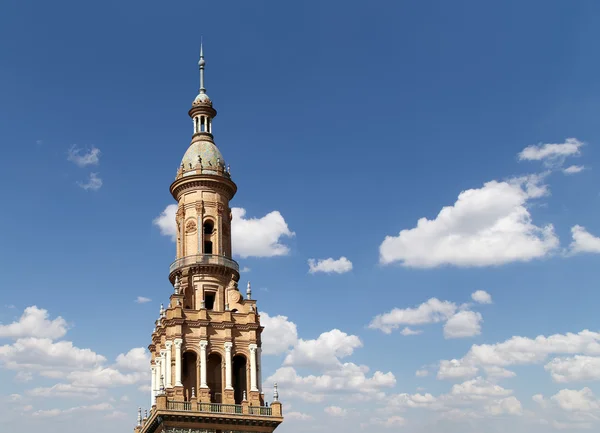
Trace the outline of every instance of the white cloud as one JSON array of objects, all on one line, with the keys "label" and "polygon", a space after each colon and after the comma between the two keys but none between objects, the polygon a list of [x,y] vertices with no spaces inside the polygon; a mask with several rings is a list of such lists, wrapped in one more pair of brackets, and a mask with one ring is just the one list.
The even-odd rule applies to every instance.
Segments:
[{"label": "white cloud", "polygon": [[498,385],[488,381],[480,377],[458,384],[453,385],[451,392],[454,395],[467,395],[473,397],[485,396],[488,397],[502,397],[510,395],[512,392]]},{"label": "white cloud", "polygon": [[[521,365],[541,363],[551,354],[580,354],[594,356],[600,355],[600,333],[585,330],[578,333],[556,334],[549,336],[539,336],[534,339],[525,337],[515,336],[501,343],[491,344],[473,345],[467,354],[461,360],[441,361],[438,373],[438,378],[467,377],[468,374],[476,374],[480,367],[489,367],[493,366],[504,367],[512,365]],[[558,367],[563,367],[572,363],[559,362],[552,366],[548,367],[549,372],[556,367],[557,374],[561,371]]]},{"label": "white cloud", "polygon": [[56,398],[75,398],[94,399],[100,397],[101,391],[99,388],[91,386],[76,386],[66,383],[59,383],[51,387],[38,387],[28,390],[27,394],[33,397],[40,397],[53,399]]},{"label": "white cloud", "polygon": [[569,254],[586,253],[600,253],[600,237],[597,237],[591,234],[583,227],[579,225],[574,225],[571,230],[573,240],[569,247]]},{"label": "white cloud", "polygon": [[134,348],[125,354],[120,354],[116,359],[115,366],[121,369],[125,370],[143,372],[149,370],[150,366],[150,354],[147,349],[141,347],[139,348]]},{"label": "white cloud", "polygon": [[336,273],[340,274],[348,272],[352,270],[352,262],[345,257],[341,256],[338,260],[332,258],[322,259],[317,260],[313,259],[308,259],[309,273],[315,273],[319,272],[328,273]]},{"label": "white cloud", "polygon": [[87,191],[87,190],[96,191],[100,189],[102,187],[103,183],[102,179],[99,177],[97,173],[93,172],[91,173],[90,173],[88,181],[84,183],[78,181],[77,184],[78,186]]},{"label": "white cloud", "polygon": [[300,339],[295,346],[285,358],[284,365],[290,365],[302,367],[327,368],[334,368],[340,364],[339,358],[343,358],[351,355],[356,348],[362,347],[362,343],[358,337],[354,335],[349,335],[337,329],[334,329],[330,331],[322,333],[317,339],[311,340],[306,340]]},{"label": "white cloud", "polygon": [[592,391],[587,387],[585,387],[579,391],[575,390],[565,389],[559,391],[558,393],[551,397],[551,400],[557,404],[562,410],[573,412],[584,412],[597,411],[600,407],[600,402],[594,395]]},{"label": "white cloud", "polygon": [[[233,254],[243,258],[252,257],[270,257],[288,255],[289,247],[281,242],[283,237],[292,237],[296,234],[290,230],[282,215],[277,211],[273,211],[261,218],[245,218],[246,209],[235,207],[231,209],[232,215],[231,230]],[[175,203],[167,206],[159,216],[153,220],[153,224],[159,227],[161,234],[168,236],[175,242],[177,238],[176,219],[175,217],[178,207]]]},{"label": "white cloud", "polygon": [[27,337],[33,337],[55,339],[59,338],[65,335],[67,331],[67,322],[60,316],[53,320],[49,320],[49,315],[47,310],[41,309],[34,305],[26,308],[19,321],[6,325],[0,325],[0,337],[18,338]]},{"label": "white cloud", "polygon": [[74,145],[68,150],[67,159],[75,164],[80,167],[84,167],[90,165],[98,165],[101,153],[99,149],[93,146],[91,149],[82,153],[83,149],[78,148]]},{"label": "white cloud", "polygon": [[574,174],[579,173],[585,169],[585,167],[580,165],[572,165],[568,167],[564,169],[563,168],[563,173],[568,174]]},{"label": "white cloud", "polygon": [[471,294],[471,298],[476,302],[482,304],[491,304],[492,302],[492,298],[490,294],[483,290],[478,290]]},{"label": "white cloud", "polygon": [[370,419],[370,424],[376,425],[382,427],[388,428],[397,427],[401,427],[405,425],[406,421],[403,417],[395,415],[385,418],[374,418]]},{"label": "white cloud", "polygon": [[421,330],[413,330],[413,329],[409,327],[405,327],[399,332],[404,336],[409,336],[422,334],[423,331]]},{"label": "white cloud", "polygon": [[243,258],[252,257],[267,257],[287,255],[289,252],[289,247],[281,243],[281,237],[292,237],[296,234],[290,230],[282,215],[277,211],[273,211],[261,218],[245,218],[246,210],[242,208],[232,208],[232,239],[233,253]]},{"label": "white cloud", "polygon": [[516,375],[514,372],[504,368],[496,366],[487,366],[483,368],[487,377],[493,379],[498,379],[515,377]]},{"label": "white cloud", "polygon": [[553,380],[560,383],[579,381],[583,381],[600,380],[600,357],[578,355],[571,357],[559,357],[554,359],[544,366],[545,370],[550,372]]},{"label": "white cloud", "polygon": [[450,360],[442,360],[438,369],[437,378],[442,380],[451,379],[467,378],[475,376],[478,372],[478,368],[456,359]]},{"label": "white cloud", "polygon": [[436,298],[432,298],[416,307],[404,309],[395,308],[387,313],[376,316],[369,325],[369,329],[378,329],[387,334],[404,325],[417,325],[442,322],[446,320],[456,313],[457,308],[456,304],[446,301],[441,301]]},{"label": "white cloud", "polygon": [[564,143],[552,144],[554,143],[548,143],[528,146],[517,155],[520,160],[529,160],[544,161],[545,165],[552,166],[561,165],[567,157],[580,155],[580,148],[584,144],[575,138],[567,138]]},{"label": "white cloud", "polygon": [[163,211],[160,215],[153,220],[153,224],[158,226],[159,230],[162,235],[169,236],[174,243],[177,238],[176,215],[178,207],[176,204],[169,204]]},{"label": "white cloud", "polygon": [[67,379],[76,387],[92,387],[105,388],[136,384],[150,379],[150,371],[125,374],[114,368],[110,367],[97,367],[92,369],[71,372],[67,375]]},{"label": "white cloud", "polygon": [[65,415],[77,412],[105,411],[112,410],[113,406],[108,403],[100,403],[94,405],[74,407],[67,409],[63,410],[59,409],[43,410],[38,410],[31,415],[38,417],[53,417]]},{"label": "white cloud", "polygon": [[425,377],[429,375],[429,371],[425,369],[420,369],[416,371],[415,374],[416,377]]},{"label": "white cloud", "polygon": [[486,405],[485,406],[485,411],[489,414],[495,416],[506,414],[511,415],[519,415],[523,414],[523,409],[521,404],[519,400],[514,396],[510,396],[499,400],[493,401]]},{"label": "white cloud", "polygon": [[25,369],[29,370],[62,369],[83,368],[98,365],[106,360],[106,358],[97,354],[89,349],[81,349],[73,346],[72,342],[66,341],[53,342],[50,338],[23,338],[16,340],[15,344],[0,346],[0,361],[9,369],[21,370]]},{"label": "white cloud", "polygon": [[292,398],[297,397],[309,402],[317,402],[324,401],[326,395],[355,395],[363,399],[376,398],[382,389],[393,387],[396,382],[395,376],[390,372],[386,373],[377,370],[370,378],[366,374],[369,369],[364,366],[359,366],[353,363],[344,363],[335,368],[331,368],[324,374],[318,376],[314,375],[300,376],[294,368],[288,366],[279,368],[274,374],[267,379],[267,383],[277,382],[280,387],[280,395],[285,394],[286,398]]},{"label": "white cloud", "polygon": [[338,406],[329,406],[324,408],[324,412],[331,416],[340,417],[346,416],[347,414],[347,410]]},{"label": "white cloud", "polygon": [[276,355],[284,353],[291,347],[295,346],[298,340],[296,325],[285,316],[280,315],[272,317],[264,312],[260,312],[261,325],[265,328],[261,334],[262,346],[262,353],[265,355]]},{"label": "white cloud", "polygon": [[251,269],[249,267],[245,266],[241,268],[239,272],[242,273],[247,273],[251,271]]},{"label": "white cloud", "polygon": [[448,320],[444,326],[444,337],[448,339],[453,338],[460,338],[476,336],[481,334],[481,323],[483,320],[481,313],[466,310],[458,312],[448,319]]},{"label": "white cloud", "polygon": [[146,297],[140,296],[138,296],[135,301],[135,302],[140,304],[145,303],[151,302],[151,299]]},{"label": "white cloud", "polygon": [[511,179],[507,181],[492,181],[485,183],[483,187],[461,192],[454,206],[443,207],[435,219],[420,218],[415,228],[402,230],[398,236],[387,236],[380,246],[380,264],[399,263],[406,267],[429,268],[445,265],[468,267],[478,267],[496,265],[519,261],[523,262],[546,256],[558,247],[559,242],[551,224],[541,227],[532,223],[531,215],[527,207],[531,200],[547,194],[547,187],[541,183],[543,174]]},{"label": "white cloud", "polygon": [[292,420],[305,421],[313,420],[312,416],[305,413],[297,412],[289,412],[285,414],[286,419]]}]

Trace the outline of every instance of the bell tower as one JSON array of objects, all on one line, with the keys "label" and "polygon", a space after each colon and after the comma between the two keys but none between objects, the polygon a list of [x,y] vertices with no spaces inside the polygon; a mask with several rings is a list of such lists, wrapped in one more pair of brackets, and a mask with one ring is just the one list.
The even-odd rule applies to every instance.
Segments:
[{"label": "bell tower", "polygon": [[176,260],[170,265],[169,279],[174,289],[166,308],[161,307],[149,347],[151,355],[151,411],[142,419],[140,407],[135,433],[163,432],[168,433],[219,433],[272,432],[283,420],[276,384],[271,405],[266,402],[262,389],[261,360],[261,331],[260,318],[248,284],[245,297],[238,291],[239,267],[232,257],[231,222],[232,217],[229,203],[238,189],[213,138],[213,120],[217,114],[204,86],[205,61],[201,45],[199,65],[200,73],[200,89],[188,113],[194,123],[191,143],[183,157],[170,191],[179,206],[176,215]]}]

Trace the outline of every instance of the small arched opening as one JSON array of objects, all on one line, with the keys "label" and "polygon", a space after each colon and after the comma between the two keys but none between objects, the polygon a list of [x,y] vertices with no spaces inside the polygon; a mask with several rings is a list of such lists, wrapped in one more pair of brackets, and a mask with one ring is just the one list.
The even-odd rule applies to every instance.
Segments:
[{"label": "small arched opening", "polygon": [[210,389],[211,401],[213,403],[222,403],[222,360],[221,356],[217,353],[210,353],[207,359],[207,384]]},{"label": "small arched opening", "polygon": [[247,394],[246,360],[245,356],[237,354],[233,358],[233,364],[232,368],[233,378],[232,384],[234,389],[234,394],[235,404],[242,404],[243,396],[245,390]]},{"label": "small arched opening", "polygon": [[214,222],[209,219],[204,221],[203,225],[204,241],[204,254],[213,254],[213,248],[212,235],[214,231]]},{"label": "small arched opening", "polygon": [[188,351],[183,354],[182,361],[182,371],[181,373],[182,383],[184,387],[184,397],[186,401],[190,401],[192,396],[192,387],[197,396],[197,355],[193,352]]}]

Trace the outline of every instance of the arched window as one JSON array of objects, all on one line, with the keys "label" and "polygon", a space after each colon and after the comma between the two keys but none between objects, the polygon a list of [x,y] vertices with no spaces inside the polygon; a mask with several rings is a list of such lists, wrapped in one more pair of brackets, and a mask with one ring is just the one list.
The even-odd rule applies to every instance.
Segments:
[{"label": "arched window", "polygon": [[182,365],[182,381],[184,388],[184,397],[186,401],[190,401],[192,393],[192,388],[194,388],[197,395],[197,357],[196,353],[187,351],[183,354]]},{"label": "arched window", "polygon": [[222,403],[222,377],[221,373],[222,369],[221,364],[221,356],[217,353],[212,353],[208,355],[207,364],[207,385],[209,386],[210,390],[211,403]]},{"label": "arched window", "polygon": [[206,220],[203,225],[204,234],[211,235],[214,229],[214,224],[212,220]]},{"label": "arched window", "polygon": [[235,404],[241,404],[243,398],[243,394],[246,389],[247,385],[246,368],[246,358],[242,355],[235,355],[233,358],[233,366],[232,370],[233,374],[233,383]]}]

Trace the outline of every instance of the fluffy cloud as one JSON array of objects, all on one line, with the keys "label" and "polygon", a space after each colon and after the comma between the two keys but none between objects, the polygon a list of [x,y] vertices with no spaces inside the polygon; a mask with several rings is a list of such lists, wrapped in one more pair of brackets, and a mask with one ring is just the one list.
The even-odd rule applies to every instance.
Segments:
[{"label": "fluffy cloud", "polygon": [[81,387],[66,383],[60,383],[50,387],[39,387],[28,390],[27,394],[34,397],[53,398],[78,398],[91,399],[98,398],[101,394],[101,390],[98,388],[90,386]]},{"label": "fluffy cloud", "polygon": [[443,207],[435,219],[420,218],[415,228],[402,230],[398,236],[387,236],[380,246],[380,262],[384,264],[399,263],[406,267],[429,268],[445,265],[463,266],[461,267],[498,265],[518,261],[527,261],[546,256],[558,246],[559,242],[551,224],[542,227],[534,225],[527,206],[531,200],[547,194],[547,186],[540,184],[544,177],[539,175],[511,179],[507,181],[489,181],[481,188],[461,192],[454,206]]},{"label": "fluffy cloud", "polygon": [[293,367],[282,367],[266,380],[270,383],[277,382],[280,386],[280,394],[292,398],[299,398],[311,402],[323,401],[327,395],[356,395],[363,399],[374,398],[380,393],[381,389],[392,387],[397,383],[395,377],[391,372],[385,373],[377,371],[370,377],[366,375],[369,369],[364,366],[359,366],[353,363],[343,363],[336,368],[329,369],[325,374],[300,376]]},{"label": "fluffy cloud", "polygon": [[66,334],[67,330],[67,322],[60,316],[52,320],[47,319],[49,315],[47,310],[38,308],[37,306],[31,306],[26,308],[18,321],[7,325],[0,325],[0,337],[18,338],[27,337],[32,337],[54,339],[60,338]]},{"label": "fluffy cloud", "polygon": [[405,327],[400,331],[401,335],[406,336],[418,335],[422,334],[423,331],[421,330],[415,330],[409,327]]},{"label": "fluffy cloud", "polygon": [[339,358],[343,358],[351,355],[356,348],[362,347],[362,343],[358,337],[354,335],[349,335],[337,329],[322,333],[317,339],[309,340],[302,340],[301,338],[287,356],[283,365],[290,365],[302,367],[311,367],[320,369],[333,368],[340,365]]},{"label": "fluffy cloud", "polygon": [[552,166],[561,165],[567,157],[580,155],[580,149],[583,143],[575,138],[567,138],[564,143],[548,143],[528,146],[519,153],[518,158],[521,160],[527,160],[544,161],[545,165]]},{"label": "fluffy cloud", "polygon": [[178,207],[176,204],[170,204],[164,209],[160,215],[153,220],[153,224],[159,228],[161,234],[170,237],[173,242],[176,242],[177,238],[176,214]]},{"label": "fluffy cloud", "polygon": [[445,338],[462,338],[475,336],[481,334],[481,323],[483,320],[481,313],[466,310],[458,312],[448,319],[448,320],[444,326],[444,334]]},{"label": "fluffy cloud", "polygon": [[481,304],[491,304],[492,302],[492,298],[490,294],[485,291],[481,290],[477,290],[476,292],[472,293],[471,297],[473,301],[474,301]]},{"label": "fluffy cloud", "polygon": [[90,165],[98,165],[101,153],[99,149],[93,146],[90,150],[84,151],[75,145],[73,145],[68,151],[67,156],[67,160],[72,162],[80,167],[84,167]]},{"label": "fluffy cloud", "polygon": [[313,259],[308,259],[309,273],[315,273],[319,272],[328,273],[337,273],[339,274],[348,272],[352,270],[352,262],[345,257],[341,256],[338,260],[332,258],[322,259],[317,260]]},{"label": "fluffy cloud", "polygon": [[555,358],[543,367],[549,371],[554,381],[562,383],[577,381],[581,381],[600,380],[600,357],[585,356],[581,355],[577,355],[572,357],[563,357]]},{"label": "fluffy cloud", "polygon": [[287,412],[285,415],[286,419],[292,420],[305,421],[313,420],[312,416],[305,413],[298,412],[294,411],[295,412]]},{"label": "fluffy cloud", "polygon": [[144,348],[134,348],[125,354],[120,354],[116,359],[115,366],[121,369],[131,371],[146,372],[150,367],[150,353]]},{"label": "fluffy cloud", "polygon": [[[481,367],[489,368],[493,366],[502,367],[513,365],[520,365],[541,363],[551,354],[567,354],[600,355],[600,333],[585,330],[578,333],[556,334],[549,336],[539,336],[533,339],[525,337],[515,336],[501,343],[493,344],[473,345],[467,354],[461,360],[441,361],[438,373],[438,378],[447,378],[468,377],[477,373]],[[562,360],[550,365],[547,369],[551,371],[556,371],[558,375],[565,371],[566,366],[573,366],[572,362]]]},{"label": "fluffy cloud", "polygon": [[491,402],[484,407],[485,411],[489,414],[495,416],[507,414],[510,415],[520,415],[524,412],[521,404],[519,400],[513,396],[509,397],[505,398]]},{"label": "fluffy cloud", "polygon": [[369,329],[378,329],[389,335],[393,330],[405,325],[418,325],[442,322],[448,320],[457,311],[457,304],[446,301],[441,301],[436,298],[432,298],[416,307],[403,309],[395,308],[387,313],[376,316],[369,325]]},{"label": "fluffy cloud", "polygon": [[32,415],[38,417],[53,417],[71,414],[74,413],[96,411],[105,411],[112,410],[113,406],[108,403],[101,403],[95,405],[72,407],[72,408],[61,410],[63,409],[40,410],[33,413]]},{"label": "fluffy cloud", "polygon": [[97,354],[89,349],[81,349],[73,346],[72,342],[66,341],[54,342],[47,338],[24,338],[16,340],[15,344],[0,346],[0,360],[7,368],[11,369],[20,370],[24,369],[31,370],[45,370],[62,369],[85,368],[97,365],[105,361],[106,358]]},{"label": "fluffy cloud", "polygon": [[467,378],[475,376],[479,370],[478,368],[456,359],[450,360],[442,360],[438,369],[437,378],[443,380],[450,380],[462,378]]},{"label": "fluffy cloud", "polygon": [[324,412],[329,415],[332,416],[341,417],[347,415],[347,410],[342,408],[338,406],[329,406],[324,408]]},{"label": "fluffy cloud", "polygon": [[568,167],[564,169],[563,168],[563,173],[568,174],[574,174],[579,173],[585,169],[585,167],[584,166],[572,165]]},{"label": "fluffy cloud", "polygon": [[260,315],[261,324],[264,328],[261,338],[262,342],[262,353],[266,355],[276,355],[284,353],[291,347],[296,345],[298,338],[296,325],[285,316],[280,315],[272,317],[262,311]]},{"label": "fluffy cloud", "polygon": [[[376,398],[382,396],[382,389],[394,386],[396,382],[395,376],[391,372],[385,373],[376,370],[369,378],[369,367],[362,365],[357,365],[351,362],[342,363],[340,359],[345,358],[353,354],[356,349],[362,347],[362,343],[356,335],[349,335],[337,329],[320,334],[316,339],[308,340],[298,339],[284,360],[283,366],[278,369],[264,382],[269,383],[277,382],[280,386],[280,395],[284,398],[296,398],[311,402],[322,402],[327,397],[335,396],[363,401]],[[311,374],[303,376],[297,372],[297,368],[317,370],[322,374],[317,375]],[[289,324],[284,316],[280,322],[279,328],[285,329]],[[292,324],[294,338],[296,334],[296,326]],[[282,350],[288,347],[291,342],[282,346]]]},{"label": "fluffy cloud", "polygon": [[102,187],[103,183],[102,179],[99,177],[97,173],[93,172],[89,174],[89,179],[85,182],[77,182],[77,185],[83,189],[87,191],[87,190],[96,191],[100,189]]},{"label": "fluffy cloud", "polygon": [[140,296],[138,296],[135,301],[137,303],[141,303],[139,304],[151,302],[151,299],[146,297]]},{"label": "fluffy cloud", "polygon": [[565,389],[561,390],[555,395],[551,397],[551,400],[557,404],[562,410],[573,412],[586,412],[597,411],[600,407],[600,402],[594,395],[592,391],[587,387],[584,388],[578,391],[577,390]]},{"label": "fluffy cloud", "polygon": [[75,387],[92,387],[105,388],[136,384],[150,379],[150,372],[136,372],[125,374],[114,368],[110,367],[97,367],[97,368],[72,372],[68,374],[67,378]]},{"label": "fluffy cloud", "polygon": [[[252,257],[267,257],[287,255],[289,251],[289,247],[282,243],[282,238],[295,236],[295,233],[290,230],[282,215],[277,211],[273,211],[261,218],[245,218],[246,209],[233,207],[232,214],[231,230],[233,253],[243,258]],[[167,206],[159,216],[152,221],[158,227],[162,235],[168,236],[175,242],[177,238],[176,220],[177,204],[172,204]]]},{"label": "fluffy cloud", "polygon": [[246,210],[242,208],[232,208],[232,239],[233,253],[243,258],[252,257],[267,257],[287,255],[289,252],[289,247],[281,243],[281,237],[292,237],[296,234],[290,230],[282,215],[277,211],[273,211],[261,218],[245,218]]},{"label": "fluffy cloud", "polygon": [[588,253],[600,253],[600,238],[595,236],[591,234],[583,227],[579,225],[575,225],[571,230],[572,234],[572,241],[569,247],[569,254]]},{"label": "fluffy cloud", "polygon": [[512,392],[496,384],[490,382],[480,377],[458,384],[453,385],[451,392],[452,395],[460,395],[474,397],[476,398],[480,396],[493,397],[502,397],[510,395]]}]

